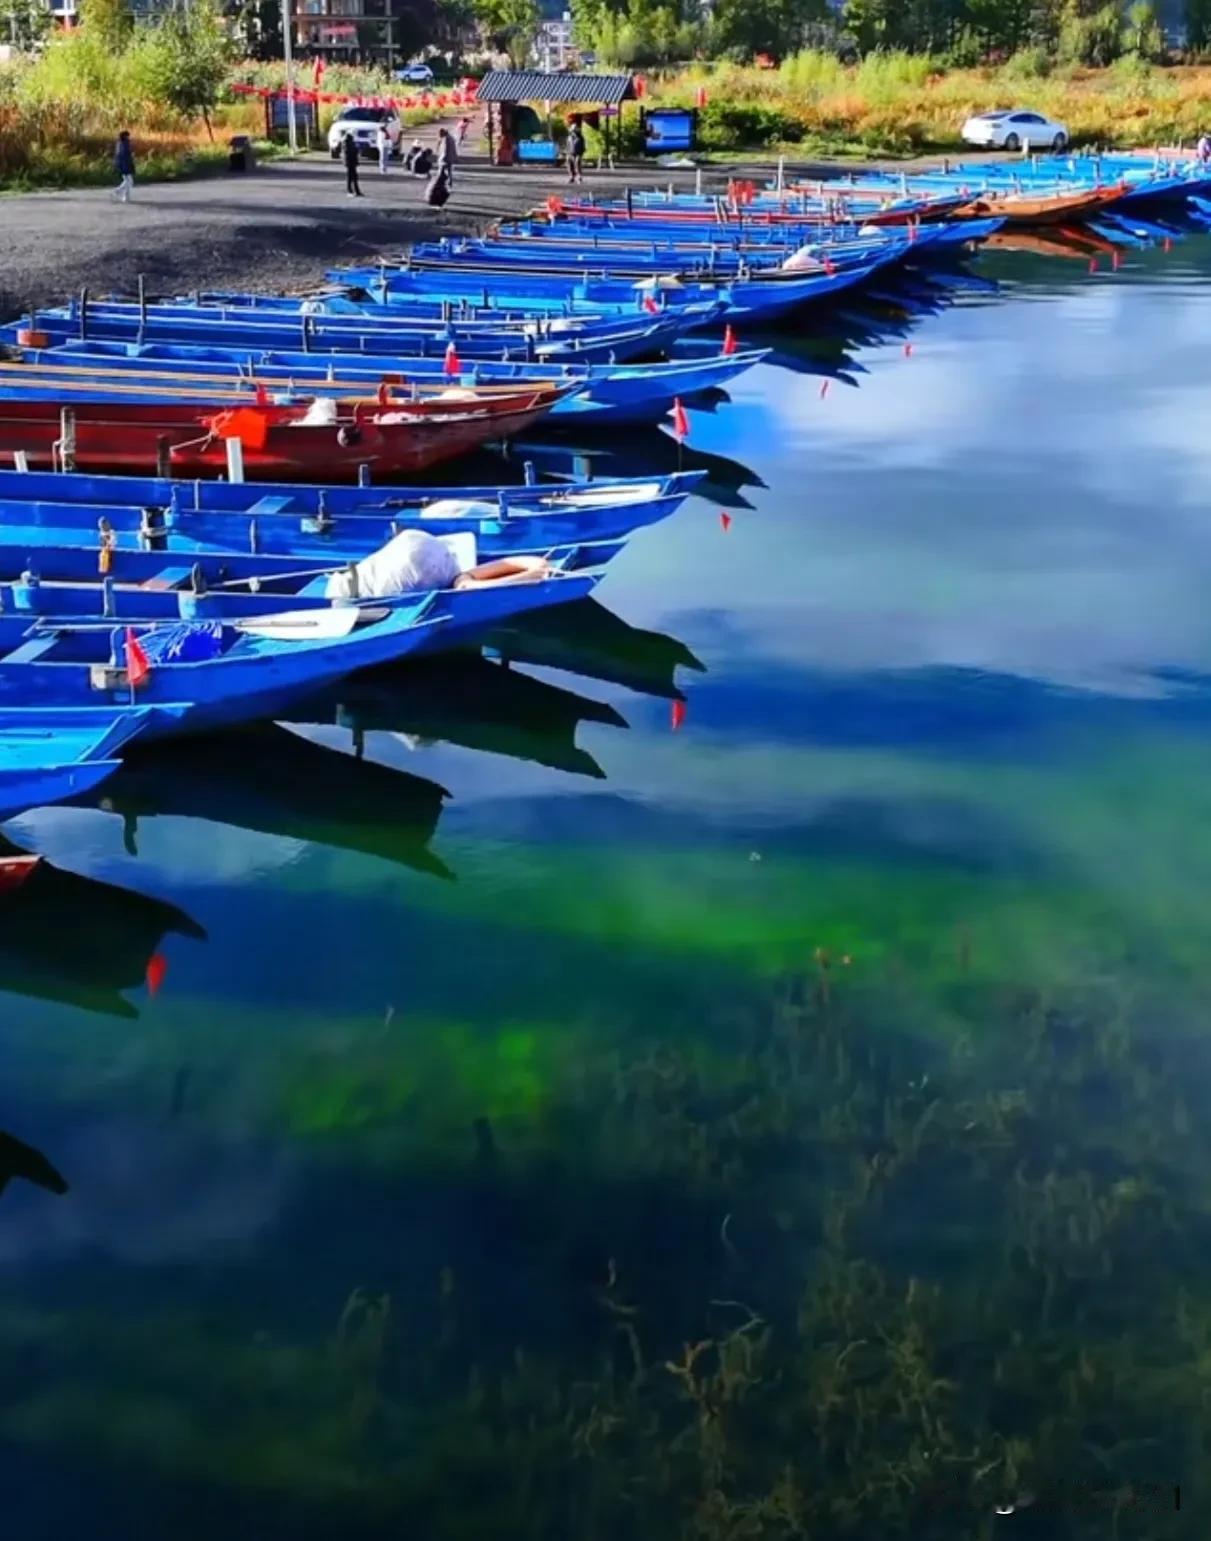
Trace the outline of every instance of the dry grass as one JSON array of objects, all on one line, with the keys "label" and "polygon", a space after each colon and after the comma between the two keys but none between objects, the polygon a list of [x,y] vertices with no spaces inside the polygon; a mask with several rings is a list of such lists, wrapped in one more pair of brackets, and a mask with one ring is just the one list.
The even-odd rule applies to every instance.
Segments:
[{"label": "dry grass", "polygon": [[59,187],[102,184],[115,180],[111,162],[118,128],[131,126],[140,179],[161,180],[187,175],[226,158],[227,140],[234,132],[256,135],[263,130],[263,116],[259,103],[225,109],[215,121],[213,142],[204,124],[180,119],[159,109],[133,114],[127,110],[78,103],[0,102],[0,190],[16,191],[34,187]]},{"label": "dry grass", "polygon": [[709,98],[702,117],[705,143],[719,149],[786,143],[827,150],[851,150],[906,154],[960,148],[959,129],[966,116],[993,108],[1028,105],[1067,124],[1074,144],[1116,146],[1192,143],[1211,123],[1211,67],[1156,68],[1128,59],[1106,70],[1057,70],[1040,74],[1035,60],[1014,60],[999,69],[944,70],[928,59],[896,54],[872,56],[856,67],[845,67],[829,55],[805,53],[787,61],[775,72],[735,66],[691,71],[652,86],[653,97],[691,104],[699,86],[705,87]]}]

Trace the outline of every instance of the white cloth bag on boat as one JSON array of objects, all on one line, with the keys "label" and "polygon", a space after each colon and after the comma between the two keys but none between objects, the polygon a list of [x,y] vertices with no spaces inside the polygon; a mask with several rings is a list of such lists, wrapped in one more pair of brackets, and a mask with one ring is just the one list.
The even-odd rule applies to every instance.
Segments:
[{"label": "white cloth bag on boat", "polygon": [[411,593],[452,587],[459,574],[475,565],[475,540],[472,534],[460,534],[440,537],[421,530],[406,530],[397,535],[382,548],[355,565],[356,584],[349,570],[333,573],[327,579],[325,594],[328,599],[384,599]]}]

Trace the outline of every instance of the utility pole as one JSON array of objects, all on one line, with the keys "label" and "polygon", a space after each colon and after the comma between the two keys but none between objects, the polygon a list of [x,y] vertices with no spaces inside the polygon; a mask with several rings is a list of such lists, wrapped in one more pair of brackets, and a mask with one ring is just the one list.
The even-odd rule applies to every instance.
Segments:
[{"label": "utility pole", "polygon": [[292,156],[298,154],[298,143],[295,104],[295,94],[291,0],[282,0],[283,30],[286,77],[287,119],[289,149]]}]

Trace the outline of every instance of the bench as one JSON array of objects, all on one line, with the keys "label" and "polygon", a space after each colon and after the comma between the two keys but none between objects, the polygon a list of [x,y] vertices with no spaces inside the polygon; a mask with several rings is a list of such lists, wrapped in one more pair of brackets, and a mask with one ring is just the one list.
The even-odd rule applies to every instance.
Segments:
[{"label": "bench", "polygon": [[527,141],[518,141],[516,148],[516,157],[519,162],[544,163],[555,164],[559,157],[557,144],[549,140]]},{"label": "bench", "polygon": [[158,573],[144,580],[140,587],[145,590],[162,591],[174,589],[187,582],[191,577],[193,570],[191,566],[171,566],[163,569]]}]

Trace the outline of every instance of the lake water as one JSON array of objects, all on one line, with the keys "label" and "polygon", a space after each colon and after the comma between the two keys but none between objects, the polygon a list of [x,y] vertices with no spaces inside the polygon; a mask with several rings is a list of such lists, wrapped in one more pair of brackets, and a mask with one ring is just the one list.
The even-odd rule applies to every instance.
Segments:
[{"label": "lake water", "polygon": [[[0,1473],[13,1538],[599,1538],[1205,1536],[1211,1369],[1211,246],[1192,240],[1109,264],[991,251],[915,320],[877,302],[790,338],[712,414],[694,413],[688,463],[713,455],[707,494],[631,544],[600,587],[600,606],[499,639],[511,666],[465,659],[341,691],[301,725],[162,753],[123,772],[99,809],[45,811],[5,826],[9,840],[51,862],[0,905],[0,1127],[53,1162],[68,1193],[20,1180],[25,1155],[1,1142]],[[669,440],[623,435],[594,447],[602,471],[677,462]]]}]

